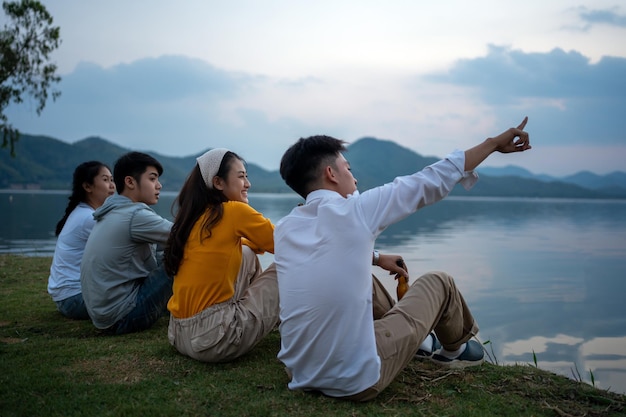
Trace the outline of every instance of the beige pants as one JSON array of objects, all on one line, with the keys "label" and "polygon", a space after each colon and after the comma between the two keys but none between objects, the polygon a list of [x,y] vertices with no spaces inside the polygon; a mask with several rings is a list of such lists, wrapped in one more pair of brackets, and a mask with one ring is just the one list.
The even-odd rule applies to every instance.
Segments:
[{"label": "beige pants", "polygon": [[234,296],[228,301],[212,306],[189,318],[179,319],[170,316],[168,331],[169,342],[181,353],[202,362],[225,362],[230,361],[248,352],[275,327],[279,319],[279,300],[275,265],[273,263],[263,272],[257,255],[244,244],[241,265],[235,286]]},{"label": "beige pants", "polygon": [[461,294],[457,288],[452,277],[443,272],[431,272],[422,276],[413,283],[403,298],[380,317],[381,308],[390,304],[391,297],[374,276],[374,327],[378,354],[381,360],[380,378],[376,384],[360,393],[344,398],[356,401],[367,401],[374,398],[393,381],[396,376],[405,368],[415,355],[420,345],[430,332],[434,330],[442,345],[450,350],[456,350],[478,332],[478,327]]}]

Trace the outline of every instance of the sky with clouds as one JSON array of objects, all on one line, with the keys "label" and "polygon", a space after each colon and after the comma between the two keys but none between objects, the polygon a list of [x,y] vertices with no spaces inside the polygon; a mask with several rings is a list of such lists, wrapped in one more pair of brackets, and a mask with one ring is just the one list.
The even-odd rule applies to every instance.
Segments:
[{"label": "sky with clouds", "polygon": [[63,94],[55,101],[49,101],[39,117],[33,100],[7,110],[11,123],[24,133],[48,135],[70,143],[94,135],[133,149],[175,156],[193,155],[214,147],[228,147],[249,161],[271,170],[277,170],[283,151],[298,138],[323,133],[352,142],[366,136],[390,140],[424,155],[442,157],[455,148],[465,149],[518,123],[526,116],[533,150],[519,155],[494,155],[483,165],[498,166],[514,164],[538,173],[562,176],[585,170],[603,174],[626,168],[626,0],[477,1],[361,0],[280,0],[94,1],[42,0],[61,30],[62,43],[52,56],[62,80],[56,87]]}]

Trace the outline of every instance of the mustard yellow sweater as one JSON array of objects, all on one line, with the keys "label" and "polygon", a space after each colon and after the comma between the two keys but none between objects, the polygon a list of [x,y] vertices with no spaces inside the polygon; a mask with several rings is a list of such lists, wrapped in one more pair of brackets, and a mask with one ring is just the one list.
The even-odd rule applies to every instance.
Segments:
[{"label": "mustard yellow sweater", "polygon": [[196,222],[185,245],[184,254],[179,270],[173,281],[173,294],[168,303],[168,309],[175,318],[188,318],[215,304],[223,302],[231,298],[234,293],[234,285],[239,271],[242,258],[242,242],[258,253],[268,252],[274,253],[273,235],[274,227],[271,221],[246,203],[230,201],[223,204],[224,212],[222,219],[212,228],[210,238],[202,227],[206,213]]}]

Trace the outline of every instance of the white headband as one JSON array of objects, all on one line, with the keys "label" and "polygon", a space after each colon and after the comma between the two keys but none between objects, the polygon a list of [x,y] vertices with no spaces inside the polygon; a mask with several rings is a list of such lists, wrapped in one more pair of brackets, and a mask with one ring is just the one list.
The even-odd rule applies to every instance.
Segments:
[{"label": "white headband", "polygon": [[224,156],[229,150],[224,148],[215,148],[205,153],[197,158],[197,162],[206,185],[209,189],[213,188],[212,180],[217,174],[223,158]]}]

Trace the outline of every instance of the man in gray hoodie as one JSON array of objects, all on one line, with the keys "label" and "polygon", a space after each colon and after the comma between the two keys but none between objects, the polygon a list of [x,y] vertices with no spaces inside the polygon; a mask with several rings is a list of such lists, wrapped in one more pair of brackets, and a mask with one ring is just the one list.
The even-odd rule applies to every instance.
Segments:
[{"label": "man in gray hoodie", "polygon": [[140,152],[130,152],[120,157],[114,167],[114,180],[119,194],[110,197],[93,214],[96,222],[87,242],[82,260],[81,273],[81,283],[84,300],[90,317],[95,327],[114,334],[123,334],[145,330],[150,327],[167,311],[166,306],[172,294],[172,279],[166,274],[157,254],[157,245],[166,245],[172,223],[159,215],[149,206],[158,203],[161,186],[159,178],[163,171],[161,164],[151,156]]}]

